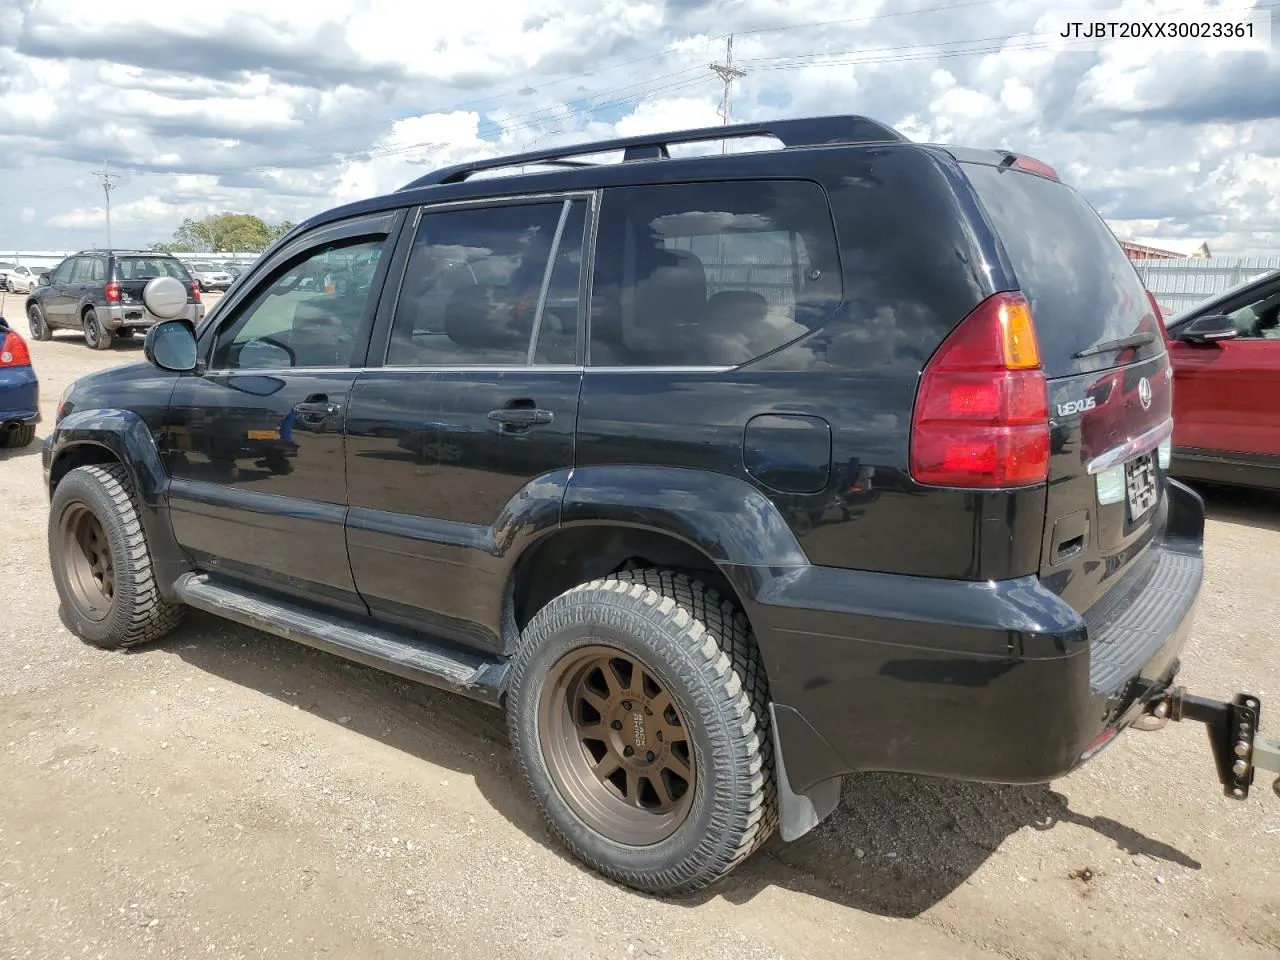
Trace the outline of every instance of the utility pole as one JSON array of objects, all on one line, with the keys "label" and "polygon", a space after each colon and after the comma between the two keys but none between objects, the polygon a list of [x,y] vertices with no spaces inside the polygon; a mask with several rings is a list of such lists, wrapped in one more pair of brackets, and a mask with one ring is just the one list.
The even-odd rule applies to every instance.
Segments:
[{"label": "utility pole", "polygon": [[[745,77],[747,72],[733,66],[733,37],[731,33],[727,38],[726,58],[724,63],[714,62],[709,65],[710,70],[719,76],[723,83],[723,94],[720,112],[724,126],[730,124],[732,100],[732,84],[735,79]],[[722,153],[727,152],[727,141],[722,141]]]},{"label": "utility pole", "polygon": [[106,219],[107,249],[112,249],[111,224],[111,208],[110,193],[115,187],[114,180],[119,179],[119,175],[110,172],[109,161],[104,163],[104,170],[95,171],[93,175],[100,179],[104,192],[106,203]]}]

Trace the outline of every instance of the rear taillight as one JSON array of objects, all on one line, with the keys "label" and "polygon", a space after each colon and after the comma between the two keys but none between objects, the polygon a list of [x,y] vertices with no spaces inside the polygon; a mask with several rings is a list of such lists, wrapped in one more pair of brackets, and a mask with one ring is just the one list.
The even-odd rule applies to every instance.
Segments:
[{"label": "rear taillight", "polygon": [[1146,294],[1157,324],[1165,344],[1166,350],[1168,350],[1170,343],[1165,325],[1162,311],[1157,301],[1151,292],[1147,289]]},{"label": "rear taillight", "polygon": [[1163,313],[1157,301],[1151,291],[1146,290],[1146,293],[1149,303],[1156,318],[1163,326]]},{"label": "rear taillight", "polygon": [[109,281],[105,287],[105,298],[108,303],[118,303],[121,299],[121,289],[119,283],[115,281]]},{"label": "rear taillight", "polygon": [[197,303],[201,302],[200,288],[198,283],[193,281],[191,287],[193,302]]},{"label": "rear taillight", "polygon": [[27,344],[17,333],[10,331],[4,335],[3,340],[0,344],[0,368],[29,366],[31,361]]},{"label": "rear taillight", "polygon": [[917,392],[910,442],[911,477],[922,485],[985,489],[1026,486],[1046,482],[1050,447],[1047,390],[1028,301],[1020,294],[1005,292],[993,295],[976,307],[951,333],[926,366]]}]

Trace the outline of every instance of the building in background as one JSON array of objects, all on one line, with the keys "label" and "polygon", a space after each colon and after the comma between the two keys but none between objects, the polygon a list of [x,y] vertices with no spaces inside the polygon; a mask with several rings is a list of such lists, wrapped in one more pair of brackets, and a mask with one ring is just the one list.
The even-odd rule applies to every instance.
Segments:
[{"label": "building in background", "polygon": [[[1183,241],[1162,242],[1155,238],[1136,238],[1129,240],[1119,240],[1130,260],[1171,259],[1203,259],[1212,257],[1207,242]],[[1174,245],[1179,249],[1169,249]]]}]

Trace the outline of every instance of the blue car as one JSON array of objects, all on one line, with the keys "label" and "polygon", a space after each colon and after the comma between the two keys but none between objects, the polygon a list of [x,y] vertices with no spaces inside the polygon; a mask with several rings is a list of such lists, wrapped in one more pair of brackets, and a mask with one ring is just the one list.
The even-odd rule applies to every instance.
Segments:
[{"label": "blue car", "polygon": [[34,438],[36,425],[39,421],[39,385],[25,340],[0,316],[0,448],[19,448],[30,444]]}]

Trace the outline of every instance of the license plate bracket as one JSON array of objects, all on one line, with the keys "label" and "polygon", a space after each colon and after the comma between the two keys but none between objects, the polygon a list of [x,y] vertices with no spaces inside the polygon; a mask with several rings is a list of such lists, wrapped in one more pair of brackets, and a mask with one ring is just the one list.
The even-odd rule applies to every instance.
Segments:
[{"label": "license plate bracket", "polygon": [[1146,453],[1126,462],[1124,467],[1126,493],[1130,522],[1143,518],[1155,505],[1158,499],[1158,485],[1153,454]]}]

